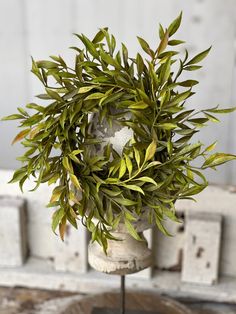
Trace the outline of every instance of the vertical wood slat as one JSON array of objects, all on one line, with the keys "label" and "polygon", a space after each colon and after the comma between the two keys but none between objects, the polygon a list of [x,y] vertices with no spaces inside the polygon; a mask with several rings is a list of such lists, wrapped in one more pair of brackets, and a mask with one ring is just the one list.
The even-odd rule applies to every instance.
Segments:
[{"label": "vertical wood slat", "polygon": [[[0,62],[1,66],[0,85],[0,104],[1,108],[0,117],[14,113],[16,109],[16,107],[26,102],[28,91],[26,76],[26,37],[24,25],[24,1],[12,0],[0,0]],[[15,159],[19,146],[11,147],[10,144],[17,131],[16,122],[9,123],[1,123],[1,128],[0,145],[1,149],[0,160],[0,168],[6,168],[15,167],[19,164]]]},{"label": "vertical wood slat", "polygon": [[[225,2],[218,0],[201,1],[195,0],[190,4],[183,0],[174,3],[170,1],[150,0],[144,5],[141,0],[120,1],[116,0],[111,1],[99,0],[78,1],[72,0],[65,1],[59,0],[25,0],[21,2],[14,0],[2,0],[0,4],[1,19],[0,20],[2,32],[0,37],[2,68],[3,74],[0,79],[2,90],[0,97],[1,103],[4,104],[1,114],[7,114],[15,111],[16,106],[29,100],[28,86],[30,83],[31,97],[42,90],[38,81],[29,73],[30,65],[30,54],[37,59],[47,58],[48,55],[59,53],[65,55],[67,59],[72,60],[72,55],[66,47],[78,42],[71,36],[72,32],[83,32],[91,36],[102,26],[109,26],[112,32],[117,36],[118,42],[125,41],[133,54],[139,46],[135,35],[139,34],[147,39],[154,47],[157,43],[157,24],[160,20],[166,26],[183,8],[184,12],[183,25],[179,32],[189,43],[190,50],[194,53],[203,49],[213,43],[213,49],[203,70],[196,75],[202,82],[197,90],[197,94],[192,102],[193,106],[213,106],[219,103],[230,105],[232,100],[231,96],[233,87],[232,82],[232,68],[234,64],[234,50],[233,43],[235,36],[234,32],[235,20],[234,16],[235,4],[232,0]],[[219,141],[219,149],[227,151],[230,146],[227,139],[229,133],[228,124],[233,124],[234,120],[224,116],[222,125],[214,125],[204,131],[203,135],[207,142],[215,140],[217,134]],[[16,166],[15,157],[19,148],[10,148],[8,144],[15,133],[14,123],[2,126],[5,134],[3,146],[5,154],[0,157],[0,166],[10,168]],[[210,174],[211,181],[218,183],[235,183],[236,179],[232,175],[230,180],[229,175],[234,166],[232,164],[223,167],[218,173]],[[229,150],[235,153],[235,143]],[[14,88],[14,93],[10,91]]]}]

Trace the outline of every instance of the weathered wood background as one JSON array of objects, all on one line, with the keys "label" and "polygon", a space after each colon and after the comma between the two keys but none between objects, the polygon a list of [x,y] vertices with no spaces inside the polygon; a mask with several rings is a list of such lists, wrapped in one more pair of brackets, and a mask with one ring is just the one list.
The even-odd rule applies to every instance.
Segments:
[{"label": "weathered wood background", "polygon": [[[71,33],[75,32],[82,32],[92,37],[99,27],[108,26],[117,37],[118,41],[127,43],[132,53],[138,48],[136,37],[137,33],[146,38],[153,46],[157,45],[157,26],[159,22],[167,26],[183,9],[184,15],[183,24],[178,36],[187,41],[190,52],[195,53],[206,48],[212,44],[213,48],[208,60],[204,62],[204,69],[198,73],[192,72],[196,78],[201,80],[200,86],[196,89],[198,93],[191,102],[192,106],[198,107],[213,106],[220,104],[224,106],[231,106],[236,104],[236,67],[235,63],[236,45],[236,0],[194,0],[188,1],[180,0],[176,1],[170,0],[85,0],[0,0],[0,64],[1,68],[0,83],[0,94],[1,116],[15,112],[17,106],[32,101],[34,95],[40,93],[40,86],[36,80],[30,73],[30,58],[31,54],[36,59],[43,59],[52,54],[60,54],[71,60],[73,53],[66,48],[77,43]],[[219,140],[218,150],[228,151],[232,153],[236,153],[236,114],[222,118],[222,125],[215,124],[208,127],[200,138],[208,144],[215,139]],[[6,123],[0,125],[0,145],[1,149],[0,162],[0,168],[14,168],[18,165],[14,158],[21,153],[19,144],[12,148],[9,144],[16,131],[16,123]],[[215,183],[230,184],[236,183],[236,164],[222,167],[218,172],[209,173],[210,181]]]}]

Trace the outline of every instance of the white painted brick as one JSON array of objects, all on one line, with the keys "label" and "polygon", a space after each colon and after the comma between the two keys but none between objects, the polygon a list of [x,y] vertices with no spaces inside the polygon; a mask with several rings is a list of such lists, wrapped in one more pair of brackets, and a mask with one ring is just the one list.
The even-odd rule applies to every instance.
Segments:
[{"label": "white painted brick", "polygon": [[0,199],[0,266],[19,266],[23,265],[26,258],[27,250],[26,222],[26,212],[25,203],[24,199],[15,197],[6,196],[2,196]]},{"label": "white painted brick", "polygon": [[[171,220],[165,220],[165,226],[168,231],[172,236],[166,236],[160,231],[156,229],[155,231],[154,244],[155,264],[159,269],[163,270],[176,271],[180,271],[182,264],[182,260],[184,240],[184,221],[177,223]],[[179,216],[183,221],[184,216],[180,212]]]},{"label": "white painted brick", "polygon": [[187,214],[186,227],[184,251],[184,255],[182,273],[182,281],[187,282],[212,285],[217,282],[220,251],[221,229],[221,224],[222,218],[219,214],[205,213],[195,213],[191,212]]},{"label": "white painted brick", "polygon": [[55,246],[54,247],[54,259],[55,257],[54,264],[55,270],[60,271],[67,272],[82,273],[86,273],[88,267],[87,248],[88,243],[87,240],[87,232],[84,226],[83,227],[80,223],[77,230],[68,224],[64,242],[59,239],[59,236],[57,240],[58,241],[54,241]]}]

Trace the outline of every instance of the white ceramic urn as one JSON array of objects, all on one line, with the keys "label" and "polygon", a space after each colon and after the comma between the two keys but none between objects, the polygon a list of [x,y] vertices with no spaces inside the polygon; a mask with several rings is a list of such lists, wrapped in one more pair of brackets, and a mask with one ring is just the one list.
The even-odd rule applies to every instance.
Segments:
[{"label": "white ceramic urn", "polygon": [[89,263],[92,267],[98,271],[110,274],[124,275],[138,272],[152,265],[152,252],[149,248],[146,240],[143,234],[143,231],[150,228],[150,225],[144,220],[139,220],[134,225],[136,229],[140,236],[144,240],[140,241],[135,239],[128,233],[124,223],[120,223],[116,231],[111,232],[113,236],[119,239],[119,241],[113,240],[108,240],[107,256],[104,252],[102,247],[96,242],[90,242],[88,250],[88,255]]}]

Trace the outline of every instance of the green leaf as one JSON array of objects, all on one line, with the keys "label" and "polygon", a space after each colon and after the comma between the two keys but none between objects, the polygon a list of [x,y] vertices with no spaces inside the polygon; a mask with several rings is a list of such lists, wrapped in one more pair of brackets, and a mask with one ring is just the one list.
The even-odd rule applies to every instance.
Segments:
[{"label": "green leaf", "polygon": [[85,98],[85,100],[89,100],[100,99],[104,97],[106,95],[102,93],[97,92],[99,93],[93,93],[89,95]]},{"label": "green leaf", "polygon": [[218,109],[218,105],[216,108],[208,109],[203,111],[214,113],[221,114],[230,113],[236,111],[236,107],[222,109]]},{"label": "green leaf", "polygon": [[104,39],[105,35],[104,31],[108,31],[108,28],[106,27],[102,29],[95,35],[95,36],[92,41],[93,44],[96,44],[100,42]]},{"label": "green leaf", "polygon": [[91,85],[93,86],[87,86],[79,88],[78,93],[79,94],[81,94],[86,93],[90,91],[96,87],[98,86],[94,85]]},{"label": "green leaf", "polygon": [[215,142],[208,146],[204,151],[205,153],[206,151],[209,152],[215,149],[216,145],[217,145],[217,141],[215,141]]},{"label": "green leaf", "polygon": [[155,221],[158,228],[164,235],[168,236],[172,236],[167,230],[164,226],[160,218],[156,215],[155,216]]},{"label": "green leaf", "polygon": [[73,169],[71,163],[69,161],[68,157],[63,157],[62,163],[64,168],[71,173],[73,173]]},{"label": "green leaf", "polygon": [[162,165],[163,164],[159,161],[153,161],[150,163],[146,166],[145,165],[145,170],[149,169],[149,168]]},{"label": "green leaf", "polygon": [[168,43],[168,45],[173,46],[179,45],[185,43],[185,41],[179,40],[169,40]]},{"label": "green leaf", "polygon": [[41,60],[43,61],[37,61],[36,63],[39,69],[40,68],[51,69],[58,68],[59,64],[51,61]]},{"label": "green leaf", "polygon": [[81,190],[81,186],[78,179],[74,174],[70,174],[70,177],[71,181],[77,189]]},{"label": "green leaf", "polygon": [[19,169],[14,172],[12,179],[7,183],[14,183],[19,181],[27,175],[27,169],[23,168],[21,168]]},{"label": "green leaf", "polygon": [[145,195],[144,191],[138,186],[134,185],[130,185],[124,184],[123,186],[128,189],[131,190],[133,190],[139,192],[144,195]]},{"label": "green leaf", "polygon": [[194,65],[192,66],[188,66],[184,67],[184,70],[189,71],[193,71],[198,70],[202,68],[202,66]]},{"label": "green leaf", "polygon": [[197,85],[199,82],[195,80],[188,80],[184,81],[177,84],[184,87],[191,87]]},{"label": "green leaf", "polygon": [[13,114],[2,118],[1,121],[14,120],[20,119],[24,119],[25,117],[23,115],[17,114]]},{"label": "green leaf", "polygon": [[136,231],[134,227],[130,221],[126,219],[124,219],[126,228],[127,228],[127,230],[130,234],[131,236],[137,240],[141,241],[142,240],[139,235],[137,231]]},{"label": "green leaf", "polygon": [[126,171],[126,163],[124,159],[121,159],[119,171],[119,179],[121,179],[125,173]]},{"label": "green leaf", "polygon": [[146,109],[148,107],[148,103],[147,105],[144,101],[140,101],[138,102],[128,106],[128,108],[138,110]]},{"label": "green leaf", "polygon": [[46,88],[46,91],[49,96],[53,99],[60,101],[62,101],[62,99],[58,93],[48,88]]},{"label": "green leaf", "polygon": [[150,48],[149,44],[142,38],[137,36],[137,38],[142,48],[145,52],[151,56],[155,55],[154,54],[154,53]]},{"label": "green leaf", "polygon": [[116,197],[115,196],[114,201],[124,206],[133,206],[137,204],[137,202],[135,202],[129,199],[120,197],[118,198]]},{"label": "green leaf", "polygon": [[86,48],[93,57],[98,58],[99,56],[98,52],[97,52],[95,44],[90,41],[86,36],[82,34],[82,35],[75,34],[75,36],[77,36],[83,43]]},{"label": "green leaf", "polygon": [[169,36],[171,37],[179,28],[181,24],[182,16],[182,11],[179,16],[172,22],[168,28]]},{"label": "green leaf", "polygon": [[129,173],[129,178],[131,176],[133,168],[133,165],[130,158],[128,157],[130,156],[124,155],[125,156],[125,160],[127,168]]},{"label": "green leaf", "polygon": [[160,23],[159,26],[159,38],[162,40],[165,34],[165,32],[163,27]]},{"label": "green leaf", "polygon": [[[189,61],[186,65],[193,65],[200,62],[207,56],[211,49],[211,47],[209,47],[209,48],[202,52],[197,55]],[[186,71],[186,68],[185,69]]]},{"label": "green leaf", "polygon": [[133,146],[135,157],[135,159],[137,163],[138,167],[140,167],[140,160],[141,160],[139,151],[134,147]]},{"label": "green leaf", "polygon": [[147,161],[153,158],[156,152],[157,146],[156,142],[154,139],[149,146],[147,148],[145,155],[145,161]]},{"label": "green leaf", "polygon": [[105,188],[101,188],[101,191],[107,194],[112,197],[115,197],[121,194],[123,192],[121,190],[117,191],[111,190]]},{"label": "green leaf", "polygon": [[162,65],[161,70],[160,76],[160,80],[162,84],[166,82],[168,79],[170,75],[171,65],[171,58],[168,58],[164,64]]},{"label": "green leaf", "polygon": [[63,209],[62,208],[58,209],[58,210],[54,212],[52,219],[52,229],[55,234],[55,232],[59,224],[65,215],[65,213]]},{"label": "green leaf", "polygon": [[156,186],[158,186],[158,185],[152,178],[145,176],[143,177],[136,178],[133,180],[136,180],[144,182],[150,183]]},{"label": "green leaf", "polygon": [[216,153],[214,154],[213,154],[207,158],[202,166],[202,169],[211,168],[217,166],[218,166],[232,160],[234,160],[236,159],[236,155],[221,153]]},{"label": "green leaf", "polygon": [[176,128],[177,128],[177,124],[171,123],[159,123],[157,126],[157,127],[162,129],[165,130],[172,130]]},{"label": "green leaf", "polygon": [[123,61],[125,66],[128,66],[128,51],[126,46],[122,43],[122,51]]},{"label": "green leaf", "polygon": [[102,60],[106,62],[106,63],[111,65],[118,69],[121,69],[121,67],[119,63],[108,54],[105,52],[101,50],[100,53]]},{"label": "green leaf", "polygon": [[184,101],[191,95],[191,91],[189,90],[187,91],[179,94],[175,97],[174,97],[168,105],[169,106],[179,104],[179,103]]},{"label": "green leaf", "polygon": [[45,111],[45,107],[38,105],[34,103],[30,103],[26,105],[26,108],[33,109],[42,113]]},{"label": "green leaf", "polygon": [[197,143],[193,144],[189,144],[187,145],[179,151],[176,155],[179,156],[188,154],[194,150],[202,146],[202,143]]},{"label": "green leaf", "polygon": [[215,122],[220,122],[220,120],[212,115],[205,112],[204,113],[204,114],[210,121]]}]

